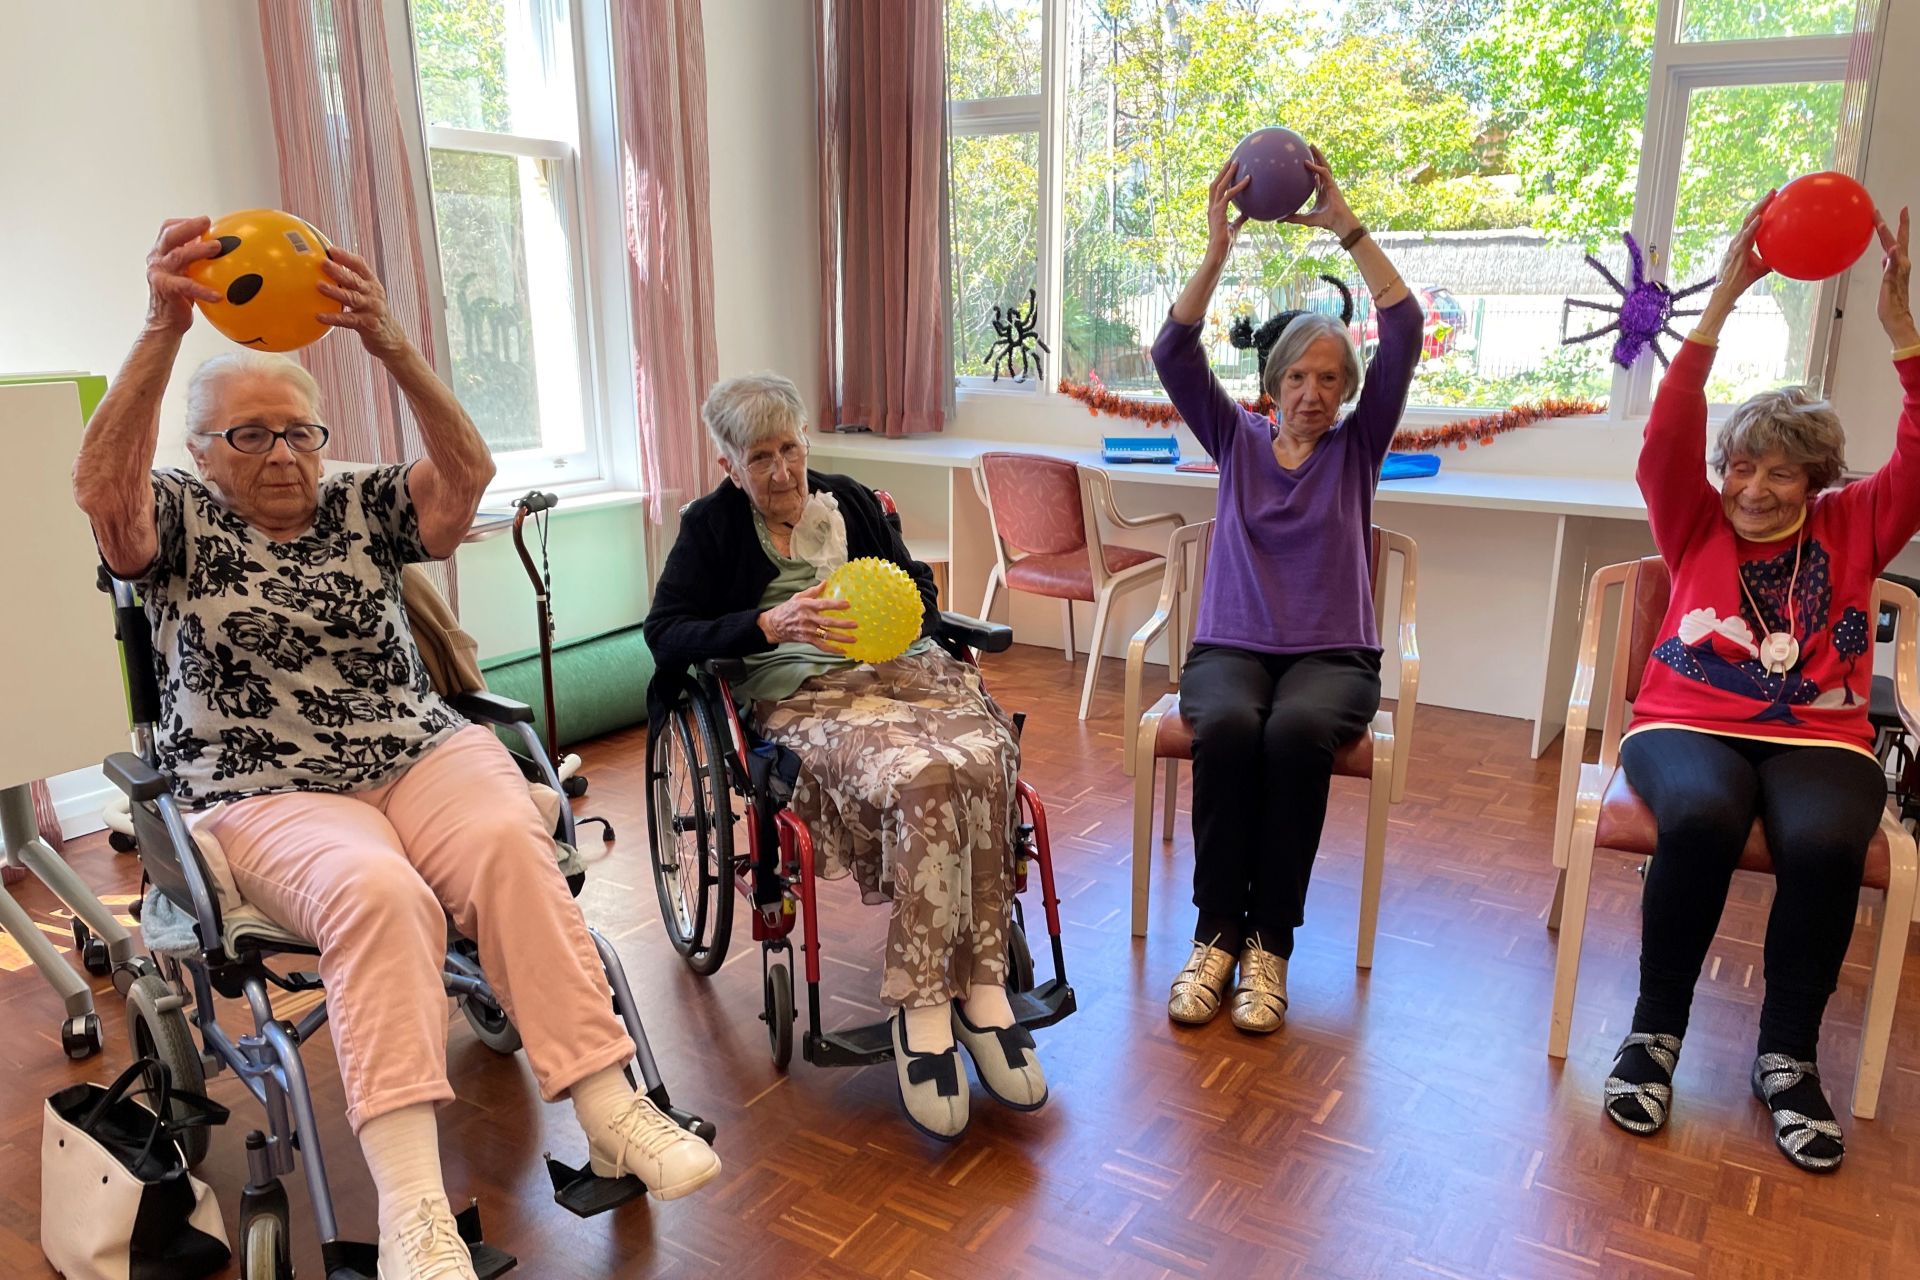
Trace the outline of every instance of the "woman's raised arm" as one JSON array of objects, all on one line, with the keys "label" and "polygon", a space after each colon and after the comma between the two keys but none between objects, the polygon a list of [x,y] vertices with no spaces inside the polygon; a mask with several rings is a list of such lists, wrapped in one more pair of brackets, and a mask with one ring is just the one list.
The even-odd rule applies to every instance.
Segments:
[{"label": "woman's raised arm", "polygon": [[89,516],[100,551],[111,573],[130,579],[145,573],[159,550],[150,473],[156,450],[161,405],[184,334],[192,324],[195,301],[219,302],[220,294],[186,277],[189,264],[218,255],[220,243],[203,238],[211,222],[205,216],[166,221],[146,260],[150,299],[146,321],[129,355],[88,423],[72,473],[75,503]]}]

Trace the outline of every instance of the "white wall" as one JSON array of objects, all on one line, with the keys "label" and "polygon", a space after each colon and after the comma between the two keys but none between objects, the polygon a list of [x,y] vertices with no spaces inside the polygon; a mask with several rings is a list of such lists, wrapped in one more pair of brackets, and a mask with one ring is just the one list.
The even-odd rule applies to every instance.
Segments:
[{"label": "white wall", "polygon": [[812,5],[792,2],[770,4],[763,0],[705,0],[702,11],[707,59],[710,192],[716,328],[720,377],[771,370],[793,378],[808,406],[819,404],[819,250]]},{"label": "white wall", "polygon": [[[1878,467],[1890,456],[1902,395],[1888,359],[1889,345],[1874,313],[1880,284],[1880,252],[1875,244],[1849,274],[1831,397],[1848,433],[1848,466],[1862,471]],[[1888,25],[1868,142],[1866,185],[1891,225],[1897,225],[1898,208],[1910,204],[1920,216],[1920,79],[1911,70],[1920,60],[1920,3],[1894,3],[1889,6]]]},{"label": "white wall", "polygon": [[[8,4],[0,47],[0,154],[8,194],[0,204],[0,246],[8,286],[0,295],[0,372],[70,369],[113,375],[137,333],[147,304],[143,261],[164,219],[278,204],[279,187],[256,6],[249,0],[201,0],[193,5]],[[209,325],[195,324],[182,349],[183,370],[229,346]],[[174,440],[182,418],[183,375],[168,392],[162,439]]]},{"label": "white wall", "polygon": [[[277,205],[279,188],[257,13],[252,0],[201,0],[193,6],[165,5],[8,4],[0,44],[0,165],[8,191],[0,206],[0,258],[8,286],[0,294],[0,373],[66,369],[114,375],[138,331],[146,306],[144,258],[165,218]],[[96,828],[102,782],[96,769],[54,779],[54,796],[69,835]],[[161,462],[182,465],[183,375],[175,379],[163,409]],[[196,324],[182,345],[182,370],[230,346],[209,325]]]}]

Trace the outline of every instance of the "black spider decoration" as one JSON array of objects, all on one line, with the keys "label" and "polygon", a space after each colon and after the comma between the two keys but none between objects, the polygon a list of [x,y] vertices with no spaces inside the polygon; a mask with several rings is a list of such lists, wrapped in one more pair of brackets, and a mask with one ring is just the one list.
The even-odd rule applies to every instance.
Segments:
[{"label": "black spider decoration", "polygon": [[1663,334],[1681,342],[1684,338],[1668,324],[1675,317],[1701,315],[1701,310],[1676,310],[1674,303],[1717,284],[1715,276],[1675,292],[1664,282],[1647,280],[1641,250],[1631,233],[1622,233],[1632,264],[1632,288],[1625,287],[1592,253],[1585,259],[1622,297],[1619,306],[1568,298],[1565,305],[1615,314],[1614,322],[1580,335],[1562,338],[1561,346],[1587,342],[1618,331],[1611,358],[1620,368],[1630,368],[1648,346],[1664,368],[1669,362],[1657,339]]},{"label": "black spider decoration", "polygon": [[[1293,320],[1310,312],[1302,310],[1281,311],[1256,328],[1250,314],[1237,317],[1229,327],[1228,336],[1233,347],[1244,349],[1254,349],[1257,355],[1258,367],[1263,375],[1268,356],[1284,330]],[[1351,325],[1354,312],[1351,292],[1342,281],[1330,275],[1321,275],[1321,279],[1332,285],[1342,297],[1341,322]]]},{"label": "black spider decoration", "polygon": [[993,308],[992,326],[997,336],[986,357],[993,374],[993,381],[999,381],[1003,365],[1007,377],[1014,378],[1014,358],[1018,355],[1021,366],[1016,382],[1025,382],[1029,371],[1029,362],[1035,376],[1044,377],[1040,352],[1050,353],[1050,349],[1037,335],[1036,290],[1030,289],[1025,307],[1009,307],[1004,309],[998,305]]}]

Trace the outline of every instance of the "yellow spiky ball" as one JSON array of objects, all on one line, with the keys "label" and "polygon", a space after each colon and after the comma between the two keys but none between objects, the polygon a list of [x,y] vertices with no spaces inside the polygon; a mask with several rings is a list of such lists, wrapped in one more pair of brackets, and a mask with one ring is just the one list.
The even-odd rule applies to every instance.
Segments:
[{"label": "yellow spiky ball", "polygon": [[920,635],[924,605],[914,580],[895,563],[878,557],[867,557],[848,561],[827,578],[822,597],[847,600],[849,606],[844,615],[856,624],[856,636],[846,655],[860,662],[879,663],[889,661],[903,653]]}]

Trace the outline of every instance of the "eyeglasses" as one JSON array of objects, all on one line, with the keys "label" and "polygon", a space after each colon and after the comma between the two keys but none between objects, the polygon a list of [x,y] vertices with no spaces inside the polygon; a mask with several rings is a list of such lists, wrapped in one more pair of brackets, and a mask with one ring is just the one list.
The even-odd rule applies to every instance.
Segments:
[{"label": "eyeglasses", "polygon": [[222,431],[202,433],[208,436],[222,438],[237,451],[252,455],[261,455],[271,452],[277,441],[285,440],[290,450],[301,453],[316,452],[324,447],[329,437],[329,428],[318,423],[293,423],[281,431],[258,424],[245,424]]},{"label": "eyeglasses", "polygon": [[804,437],[782,444],[776,452],[751,456],[744,463],[744,469],[755,478],[766,478],[773,473],[778,464],[790,470],[797,470],[804,467],[810,449]]}]

